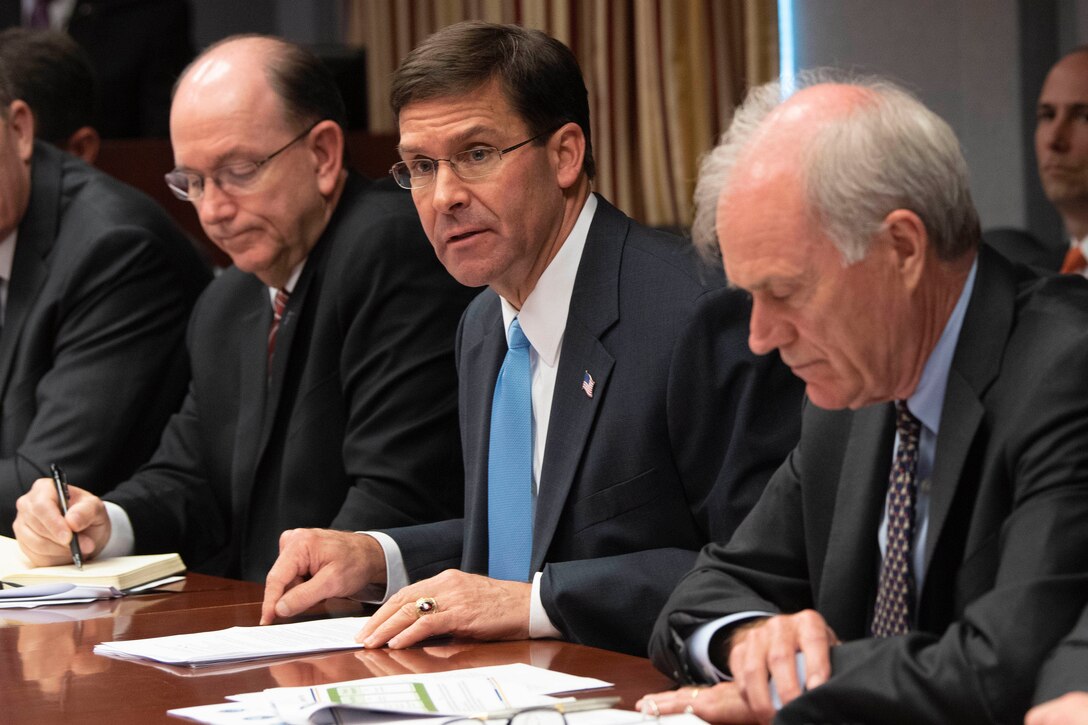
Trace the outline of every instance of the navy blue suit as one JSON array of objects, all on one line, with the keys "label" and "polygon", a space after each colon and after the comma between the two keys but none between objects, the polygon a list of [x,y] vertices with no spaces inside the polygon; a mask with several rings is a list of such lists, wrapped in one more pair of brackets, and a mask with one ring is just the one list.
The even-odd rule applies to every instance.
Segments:
[{"label": "navy blue suit", "polygon": [[[775,356],[755,357],[747,347],[749,303],[745,294],[726,287],[720,271],[701,264],[687,241],[639,226],[601,198],[591,226],[576,277],[561,352],[535,514],[531,569],[543,572],[541,599],[552,622],[572,641],[643,655],[655,616],[681,575],[693,564],[698,549],[708,541],[728,538],[758,497],[768,477],[797,439],[802,385]],[[471,304],[462,321],[457,344],[461,422],[466,476],[465,519],[386,532],[399,544],[412,581],[454,566],[473,573],[487,573],[487,469],[491,404],[495,380],[507,347],[498,295],[488,290]],[[591,398],[580,387],[587,371],[597,383]]]}]

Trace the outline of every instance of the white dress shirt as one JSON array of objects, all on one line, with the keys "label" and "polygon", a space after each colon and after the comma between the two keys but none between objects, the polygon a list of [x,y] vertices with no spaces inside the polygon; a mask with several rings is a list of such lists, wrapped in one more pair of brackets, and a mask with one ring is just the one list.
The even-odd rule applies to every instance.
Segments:
[{"label": "white dress shirt", "polygon": [[[539,492],[543,462],[554,389],[575,278],[597,203],[596,197],[590,194],[570,233],[519,310],[504,298],[500,297],[504,327],[508,340],[510,324],[516,316],[530,344],[531,388],[533,423],[533,490]],[[381,602],[409,583],[406,568],[399,548],[391,537],[380,532],[366,532],[379,541],[385,554],[387,577],[387,587]],[[532,582],[530,613],[530,638],[561,637],[561,633],[550,620],[541,602],[540,589],[541,572],[536,572]]]},{"label": "white dress shirt", "polygon": [[7,299],[12,270],[14,253],[17,239],[17,230],[12,232],[0,242],[0,325],[2,325],[7,307]]}]

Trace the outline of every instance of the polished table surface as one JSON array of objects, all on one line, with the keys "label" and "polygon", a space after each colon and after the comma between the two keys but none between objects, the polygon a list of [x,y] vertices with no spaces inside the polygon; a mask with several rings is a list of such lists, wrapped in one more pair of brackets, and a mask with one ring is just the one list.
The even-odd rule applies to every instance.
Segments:
[{"label": "polished table surface", "polygon": [[[116,601],[33,610],[0,610],[0,634],[0,723],[126,723],[187,722],[166,715],[166,709],[223,702],[228,695],[283,686],[301,686],[384,675],[427,672],[519,662],[617,683],[615,687],[593,693],[621,696],[622,706],[630,708],[641,694],[670,687],[669,680],[655,671],[646,659],[550,640],[491,643],[444,640],[405,650],[350,651],[196,669],[133,662],[92,654],[96,643],[255,625],[259,618],[261,585],[191,574],[175,593],[134,595]],[[310,612],[309,617],[360,614],[355,603],[332,601]]]}]

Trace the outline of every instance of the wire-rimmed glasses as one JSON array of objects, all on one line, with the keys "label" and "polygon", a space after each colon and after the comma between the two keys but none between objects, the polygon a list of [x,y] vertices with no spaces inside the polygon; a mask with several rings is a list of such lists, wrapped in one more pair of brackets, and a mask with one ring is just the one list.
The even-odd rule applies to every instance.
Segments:
[{"label": "wire-rimmed glasses", "polygon": [[[308,135],[322,121],[317,121],[278,149],[259,160],[231,162],[215,169],[207,175],[223,193],[234,195],[244,194],[252,189],[263,167],[290,147]],[[205,176],[195,172],[175,169],[164,175],[167,186],[177,198],[195,202],[203,196],[206,180]]]},{"label": "wire-rimmed glasses", "polygon": [[490,146],[476,146],[454,154],[448,158],[433,159],[424,157],[394,163],[389,172],[399,186],[406,189],[417,189],[427,186],[435,180],[440,162],[445,161],[459,178],[463,180],[479,178],[494,173],[504,156],[537,140],[553,133],[561,127],[557,127],[516,144],[503,149]]}]

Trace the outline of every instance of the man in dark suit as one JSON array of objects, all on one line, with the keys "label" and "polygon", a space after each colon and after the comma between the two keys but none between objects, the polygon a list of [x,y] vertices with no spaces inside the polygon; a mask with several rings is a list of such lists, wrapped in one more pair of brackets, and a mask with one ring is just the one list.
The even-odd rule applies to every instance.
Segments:
[{"label": "man in dark suit", "polygon": [[1073,630],[1050,655],[1039,674],[1035,697],[1036,702],[1041,703],[1030,710],[1024,720],[1025,725],[1088,725],[1088,609],[1085,609]]},{"label": "man in dark suit", "polygon": [[[1018,721],[1028,707],[1036,669],[1076,618],[1088,589],[1088,438],[1088,289],[1076,279],[1041,278],[979,245],[979,222],[970,199],[965,161],[949,127],[908,93],[882,82],[802,82],[802,89],[783,103],[777,85],[756,89],[736,114],[722,144],[707,157],[698,187],[699,238],[721,252],[730,281],[753,294],[750,347],[761,354],[776,349],[807,385],[801,440],[730,542],[708,546],[667,603],[649,648],[655,665],[678,680],[705,683],[734,678],[706,690],[688,688],[643,698],[643,708],[663,712],[690,710],[709,721],[968,723]],[[786,705],[776,713],[775,694]]]},{"label": "man in dark suit", "polygon": [[1088,107],[1088,46],[1078,48],[1062,57],[1049,71],[1039,95],[1036,111],[1035,148],[1038,172],[1043,191],[1060,215],[1068,242],[1051,248],[1065,250],[1064,260],[1059,256],[1052,269],[1088,276],[1088,126],[1085,122],[1085,114]]},{"label": "man in dark suit", "polygon": [[25,101],[34,113],[36,138],[44,140],[90,164],[94,163],[100,150],[101,140],[95,124],[97,101],[97,81],[84,51],[65,32],[12,27],[0,31],[0,62],[6,66],[17,97]]},{"label": "man in dark suit", "polygon": [[35,139],[35,118],[28,104],[14,95],[4,64],[0,62],[0,401],[0,532],[11,535],[16,501],[55,461],[75,480],[86,481],[98,494],[111,490],[151,456],[163,427],[183,398],[189,371],[183,356],[184,329],[191,307],[210,276],[187,239],[150,199]]},{"label": "man in dark suit", "polygon": [[102,107],[97,127],[104,138],[167,137],[169,130],[170,95],[173,84],[194,54],[191,36],[191,10],[189,0],[77,0],[66,2],[47,0],[0,0],[0,28],[20,25],[37,29],[47,28],[68,33],[86,52],[101,84]]},{"label": "man in dark suit", "polygon": [[170,124],[177,168],[166,176],[173,191],[193,202],[205,232],[235,262],[208,289],[195,308],[187,337],[193,377],[188,395],[150,463],[102,501],[75,490],[67,521],[61,520],[46,481],[21,501],[16,531],[22,547],[39,562],[63,559],[67,525],[78,533],[85,552],[180,550],[190,567],[212,573],[261,579],[275,559],[277,535],[290,526],[329,526],[352,529],[415,524],[460,514],[462,491],[452,349],[457,319],[474,292],[457,284],[433,258],[410,203],[410,195],[391,184],[371,184],[343,168],[343,105],[331,75],[309,51],[274,38],[242,37],[213,46],[188,68],[177,89]]},{"label": "man in dark suit", "polygon": [[[642,654],[655,614],[703,542],[729,536],[795,438],[800,388],[774,355],[759,359],[746,351],[748,301],[694,257],[690,244],[641,227],[589,190],[594,172],[586,90],[571,50],[536,30],[467,22],[437,32],[407,57],[394,78],[393,105],[399,117],[401,161],[392,172],[412,196],[439,259],[461,282],[490,286],[467,310],[460,327],[457,349],[466,487],[466,517],[435,524],[362,535],[300,530],[284,534],[280,558],[268,577],[263,622],[292,614],[327,596],[355,594],[370,584],[389,599],[360,634],[368,646],[405,646],[445,631],[483,639],[554,637]],[[515,417],[506,406],[525,392]]]}]

